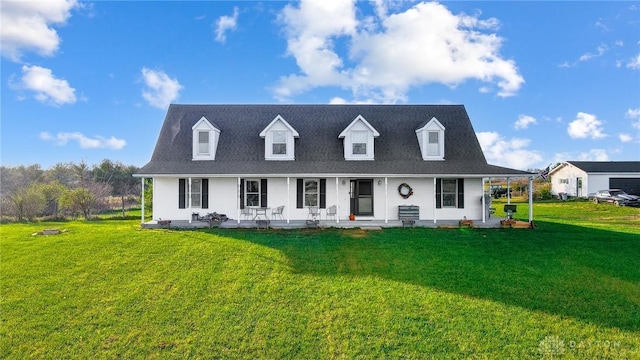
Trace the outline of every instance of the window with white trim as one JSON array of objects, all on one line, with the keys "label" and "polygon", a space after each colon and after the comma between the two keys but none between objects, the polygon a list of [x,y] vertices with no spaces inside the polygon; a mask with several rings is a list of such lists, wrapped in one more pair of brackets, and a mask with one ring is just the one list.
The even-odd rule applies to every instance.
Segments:
[{"label": "window with white trim", "polygon": [[442,207],[457,207],[456,199],[457,197],[457,179],[442,179]]},{"label": "window with white trim", "polygon": [[319,206],[319,183],[318,179],[304,179],[304,207],[313,206]]},{"label": "window with white trim", "polygon": [[427,155],[428,156],[439,156],[440,154],[439,136],[439,132],[437,131],[429,131],[428,134]]},{"label": "window with white trim", "polygon": [[287,131],[272,131],[272,155],[287,155]]},{"label": "window with white trim", "polygon": [[191,207],[198,208],[202,207],[201,206],[202,192],[202,180],[200,179],[192,179],[191,182]]},{"label": "window with white trim", "polygon": [[367,155],[367,146],[369,131],[359,131],[355,130],[351,132],[352,148],[352,155]]},{"label": "window with white trim", "polygon": [[260,207],[260,180],[248,180],[248,179],[244,181],[245,187],[245,196],[244,203],[245,201],[245,206],[250,207]]},{"label": "window with white trim", "polygon": [[198,131],[198,155],[209,155],[210,153],[210,132],[208,131]]}]

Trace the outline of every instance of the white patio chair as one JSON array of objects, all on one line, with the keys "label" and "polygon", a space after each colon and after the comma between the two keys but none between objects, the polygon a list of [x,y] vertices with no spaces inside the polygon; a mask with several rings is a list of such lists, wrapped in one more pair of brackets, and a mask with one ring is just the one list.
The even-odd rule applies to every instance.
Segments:
[{"label": "white patio chair", "polygon": [[308,207],[309,211],[308,218],[306,219],[315,221],[315,220],[319,219],[319,208],[316,206],[312,206]]},{"label": "white patio chair", "polygon": [[253,218],[253,209],[249,207],[245,207],[241,209],[241,218],[249,219]]},{"label": "white patio chair", "polygon": [[283,215],[284,206],[279,206],[275,208],[274,208],[271,213],[273,219],[275,219],[279,217],[282,220],[284,220]]},{"label": "white patio chair", "polygon": [[335,221],[337,212],[337,207],[338,206],[334,205],[329,207],[326,209],[326,219],[327,221],[330,217],[334,219]]}]

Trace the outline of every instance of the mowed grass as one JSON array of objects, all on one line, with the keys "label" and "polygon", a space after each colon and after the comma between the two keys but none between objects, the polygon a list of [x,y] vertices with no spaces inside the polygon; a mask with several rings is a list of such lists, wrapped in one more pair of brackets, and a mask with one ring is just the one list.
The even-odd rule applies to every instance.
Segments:
[{"label": "mowed grass", "polygon": [[[534,204],[537,229],[387,229],[380,231],[326,229],[314,230],[140,230],[138,220],[0,225],[0,358],[264,358],[273,359],[358,358],[536,358],[560,356],[564,358],[640,358],[640,210],[578,202]],[[36,231],[53,227],[69,230],[56,236],[31,236]],[[518,204],[518,217],[527,218],[526,204]]]}]

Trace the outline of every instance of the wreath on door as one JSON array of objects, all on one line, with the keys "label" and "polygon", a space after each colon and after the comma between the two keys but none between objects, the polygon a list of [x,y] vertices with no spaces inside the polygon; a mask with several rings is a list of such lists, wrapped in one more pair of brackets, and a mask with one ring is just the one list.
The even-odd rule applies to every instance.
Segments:
[{"label": "wreath on door", "polygon": [[405,199],[406,199],[413,195],[413,189],[407,183],[403,183],[399,185],[398,189],[399,195]]}]

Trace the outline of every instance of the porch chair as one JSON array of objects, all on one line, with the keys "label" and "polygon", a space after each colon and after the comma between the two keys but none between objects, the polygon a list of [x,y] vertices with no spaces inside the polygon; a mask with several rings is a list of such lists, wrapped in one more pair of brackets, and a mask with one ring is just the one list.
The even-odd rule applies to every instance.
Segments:
[{"label": "porch chair", "polygon": [[337,209],[336,205],[335,205],[328,207],[326,210],[326,220],[328,220],[331,216],[334,220],[336,219]]},{"label": "porch chair", "polygon": [[245,219],[249,219],[253,218],[253,211],[252,209],[248,207],[245,207],[241,209],[241,218],[244,217]]},{"label": "porch chair", "polygon": [[275,219],[278,217],[282,220],[284,220],[283,215],[284,206],[279,206],[275,208],[274,208],[271,213],[273,219]]},{"label": "porch chair", "polygon": [[316,220],[319,218],[319,208],[316,206],[309,206],[308,209],[309,209],[309,213],[307,218],[308,220],[310,219],[315,221]]}]

